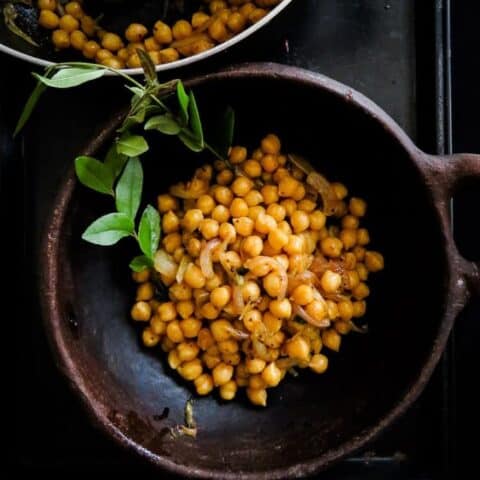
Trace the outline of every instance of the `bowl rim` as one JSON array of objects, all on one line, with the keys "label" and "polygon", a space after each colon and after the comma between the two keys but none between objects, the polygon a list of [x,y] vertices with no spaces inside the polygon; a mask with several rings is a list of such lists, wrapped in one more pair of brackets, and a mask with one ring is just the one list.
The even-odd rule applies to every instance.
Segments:
[{"label": "bowl rim", "polygon": [[[153,453],[124,434],[110,419],[102,404],[88,388],[63,335],[64,323],[58,293],[59,261],[62,237],[59,233],[62,229],[66,214],[76,183],[72,168],[60,187],[51,215],[44,233],[42,253],[40,260],[40,288],[44,323],[49,341],[57,361],[57,365],[82,400],[83,404],[94,424],[124,447],[134,451],[158,467],[189,478],[205,478],[222,480],[289,479],[315,474],[359,449],[377,437],[409,408],[425,388],[443,352],[456,316],[463,307],[466,291],[459,280],[461,275],[455,267],[456,259],[453,253],[444,245],[446,277],[445,292],[445,309],[432,340],[432,347],[422,364],[418,368],[409,387],[404,393],[378,421],[338,446],[327,450],[320,456],[285,467],[276,467],[257,472],[211,470],[207,468],[177,464],[168,458]],[[343,101],[362,111],[381,125],[406,153],[422,178],[427,192],[428,186],[424,171],[420,164],[429,156],[419,149],[396,122],[374,102],[352,88],[326,76],[296,67],[270,63],[246,63],[187,80],[185,84],[191,87],[213,81],[226,81],[233,79],[250,78],[264,80],[293,82],[307,88],[318,89],[338,97]],[[112,135],[123,116],[121,111],[90,143],[83,153],[91,155]],[[439,207],[434,202],[431,206],[432,213],[442,229],[444,228]]]},{"label": "bowl rim", "polygon": [[[165,72],[181,68],[201,61],[226,50],[252,35],[266,25],[285,9],[294,0],[283,0],[257,22],[228,40],[210,49],[192,56],[183,58],[176,61],[155,66],[156,72]],[[0,42],[0,51],[35,65],[43,67],[48,67],[55,64],[54,62],[22,52]],[[117,71],[130,75],[138,75],[143,74],[143,69],[140,67],[136,68],[126,68],[120,69]],[[106,75],[112,76],[116,74],[111,71],[106,71]]]}]

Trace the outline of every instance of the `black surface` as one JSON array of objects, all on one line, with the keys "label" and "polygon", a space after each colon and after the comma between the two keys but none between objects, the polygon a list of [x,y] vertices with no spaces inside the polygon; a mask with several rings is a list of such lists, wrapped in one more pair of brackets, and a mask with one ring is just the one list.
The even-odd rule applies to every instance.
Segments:
[{"label": "black surface", "polygon": [[[125,98],[119,83],[109,79],[100,85],[83,87],[74,92],[49,92],[42,101],[22,143],[16,145],[16,160],[3,154],[2,177],[3,191],[9,191],[17,205],[24,205],[25,221],[25,274],[26,313],[16,337],[18,350],[16,401],[19,423],[12,456],[18,468],[33,470],[44,468],[66,471],[151,472],[150,468],[117,448],[90,426],[76,400],[54,368],[43,334],[38,312],[35,285],[36,266],[34,252],[55,187],[81,143],[86,140],[99,122]],[[232,61],[270,59],[303,66],[326,74],[351,85],[369,96],[391,114],[416,140],[419,146],[429,151],[435,151],[437,143],[435,119],[435,55],[434,2],[390,1],[371,0],[362,2],[309,0],[295,3],[286,15],[242,47],[237,48],[199,67],[205,70]],[[454,460],[446,453],[444,437],[452,435],[449,429],[450,395],[443,395],[448,368],[440,368],[421,400],[392,430],[366,452],[369,462],[362,457],[347,460],[326,474],[325,478],[433,478],[452,467],[444,463]],[[24,99],[31,86],[27,73],[31,68],[2,56],[2,69],[12,69],[13,75],[2,81],[12,94],[4,95],[0,104],[2,120],[10,131]],[[473,342],[463,339],[462,348],[467,353],[456,356],[466,365],[473,361]],[[475,104],[467,97],[462,104],[454,104],[460,113]],[[2,149],[8,153],[10,146],[4,129]],[[457,150],[468,146],[466,133],[463,142],[455,146]],[[465,377],[458,385],[468,390],[468,381]],[[464,17],[455,17],[459,30]],[[469,52],[469,47],[464,45],[462,51]],[[30,408],[34,398],[35,408]]]}]

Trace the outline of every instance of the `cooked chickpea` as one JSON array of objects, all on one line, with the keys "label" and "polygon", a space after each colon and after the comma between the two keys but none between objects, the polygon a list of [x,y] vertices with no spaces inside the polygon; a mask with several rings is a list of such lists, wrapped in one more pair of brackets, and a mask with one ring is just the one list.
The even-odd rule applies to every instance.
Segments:
[{"label": "cooked chickpea", "polygon": [[349,321],[339,320],[341,321],[337,321],[334,323],[334,327],[337,332],[342,335],[347,335],[352,329],[352,323]]},{"label": "cooked chickpea", "polygon": [[365,315],[366,311],[366,302],[364,301],[356,301],[354,302],[353,303],[353,315],[355,318],[359,318]]},{"label": "cooked chickpea", "polygon": [[362,199],[356,197],[352,197],[350,200],[349,205],[349,210],[351,214],[357,217],[362,217],[364,216],[366,212],[367,206],[366,202]]},{"label": "cooked chickpea", "polygon": [[240,198],[234,198],[230,205],[230,212],[232,216],[232,217],[236,218],[241,217],[245,217],[247,216],[249,212],[249,208],[247,204],[244,199]]},{"label": "cooked chickpea", "polygon": [[264,207],[260,205],[258,205],[249,208],[249,216],[252,220],[256,221],[259,215],[261,214],[265,214],[265,212],[266,212]]},{"label": "cooked chickpea", "polygon": [[90,40],[85,43],[82,49],[82,55],[88,59],[92,59],[96,57],[96,55],[100,48],[100,46],[96,41]]},{"label": "cooked chickpea", "polygon": [[[150,52],[159,52],[161,48],[160,44],[156,41],[154,37],[149,37],[144,40],[145,51]],[[120,50],[117,54],[120,56]]]},{"label": "cooked chickpea", "polygon": [[219,225],[218,221],[211,219],[205,219],[201,221],[199,229],[205,239],[208,240],[212,239],[218,236],[219,229]]},{"label": "cooked chickpea", "polygon": [[337,304],[338,308],[339,315],[342,320],[346,321],[350,320],[353,316],[353,305],[351,301],[349,300],[345,300],[341,301]]},{"label": "cooked chickpea", "polygon": [[125,38],[130,42],[141,42],[148,33],[148,29],[143,25],[139,23],[131,23],[127,28],[125,32]]},{"label": "cooked chickpea", "polygon": [[158,307],[157,312],[158,315],[161,320],[165,322],[168,322],[175,319],[177,315],[176,307],[174,303],[172,302],[164,302]]},{"label": "cooked chickpea", "polygon": [[310,303],[314,300],[314,295],[313,288],[309,285],[302,284],[298,286],[293,290],[292,295],[292,301],[301,306],[304,306]]},{"label": "cooked chickpea", "polygon": [[250,359],[247,358],[245,362],[246,371],[250,374],[254,375],[256,374],[260,374],[264,369],[267,363],[263,360],[258,358],[254,358]]},{"label": "cooked chickpea", "polygon": [[253,333],[254,332],[261,326],[262,322],[262,315],[260,311],[255,309],[249,311],[244,315],[243,319],[243,323],[245,327],[248,331]]},{"label": "cooked chickpea", "polygon": [[248,281],[241,287],[242,291],[242,296],[245,302],[250,302],[257,301],[260,297],[261,292],[259,286],[256,282],[252,281]]},{"label": "cooked chickpea", "polygon": [[148,282],[141,284],[137,289],[136,301],[147,301],[153,298],[154,294],[154,287],[152,283]]},{"label": "cooked chickpea", "polygon": [[338,352],[340,348],[341,340],[341,336],[333,329],[327,329],[322,332],[322,339],[323,345],[333,351]]},{"label": "cooked chickpea", "polygon": [[209,320],[213,320],[217,318],[218,317],[220,312],[218,308],[215,307],[212,303],[208,302],[201,307],[201,315],[205,318]]},{"label": "cooked chickpea", "polygon": [[244,198],[247,203],[248,207],[253,207],[257,206],[261,203],[263,202],[263,197],[259,191],[257,190],[250,190],[245,196]]},{"label": "cooked chickpea", "polygon": [[306,311],[308,315],[309,315],[316,320],[320,321],[325,319],[327,315],[327,311],[325,303],[319,300],[313,300],[313,301],[309,303],[306,307]]},{"label": "cooked chickpea", "polygon": [[215,189],[214,195],[217,202],[223,205],[228,206],[232,203],[233,199],[233,194],[231,190],[227,187],[225,186],[220,186]]},{"label": "cooked chickpea", "polygon": [[198,355],[200,350],[197,344],[193,342],[181,342],[177,347],[178,358],[183,362],[194,360]]},{"label": "cooked chickpea", "polygon": [[243,170],[245,174],[252,178],[256,178],[261,176],[262,172],[262,167],[260,163],[256,160],[252,159],[247,159],[243,164]]},{"label": "cooked chickpea", "polygon": [[305,198],[306,193],[306,190],[304,186],[300,183],[297,187],[293,193],[292,198],[296,201],[298,202]]},{"label": "cooked chickpea", "polygon": [[220,353],[225,354],[230,354],[237,353],[239,349],[238,343],[236,340],[230,339],[228,340],[222,341],[218,343],[218,349]]},{"label": "cooked chickpea", "polygon": [[171,195],[169,194],[162,194],[157,197],[157,207],[160,213],[164,214],[170,210],[174,211],[179,209],[179,205],[177,199]]},{"label": "cooked chickpea", "polygon": [[211,38],[217,42],[221,43],[227,40],[229,36],[226,26],[223,20],[219,18],[215,18],[208,28],[208,32]]},{"label": "cooked chickpea", "polygon": [[358,274],[359,279],[363,281],[367,280],[369,273],[368,269],[366,268],[365,264],[361,263],[357,263],[356,267],[355,267]]},{"label": "cooked chickpea", "polygon": [[368,230],[364,228],[361,228],[357,230],[357,242],[360,246],[364,246],[370,243],[370,239]]},{"label": "cooked chickpea", "polygon": [[378,272],[384,268],[384,260],[383,256],[379,252],[373,251],[367,251],[365,254],[365,265],[367,269],[371,272]]},{"label": "cooked chickpea", "polygon": [[173,38],[172,30],[168,25],[161,21],[157,21],[154,25],[153,32],[154,37],[157,42],[161,44],[169,44],[172,42]]},{"label": "cooked chickpea", "polygon": [[175,301],[188,300],[192,299],[192,290],[190,286],[183,284],[174,283],[169,289],[169,295],[171,299]]},{"label": "cooked chickpea", "polygon": [[57,5],[57,1],[55,0],[38,0],[38,8],[41,10],[49,10],[53,11],[56,9]]},{"label": "cooked chickpea", "polygon": [[253,233],[254,227],[254,221],[250,218],[246,216],[242,216],[242,217],[233,219],[233,222],[235,230],[238,234],[244,237],[248,237],[249,236]]},{"label": "cooked chickpea", "polygon": [[360,282],[353,290],[352,288],[352,293],[353,297],[357,300],[362,300],[369,296],[370,293],[369,288],[366,283],[362,282]]},{"label": "cooked chickpea", "polygon": [[213,305],[219,309],[221,309],[229,303],[231,299],[231,288],[227,286],[222,286],[214,289],[210,294],[210,301]]},{"label": "cooked chickpea", "polygon": [[70,37],[68,32],[62,29],[57,29],[52,32],[52,41],[54,45],[57,49],[64,49],[70,47]]},{"label": "cooked chickpea", "polygon": [[143,283],[149,280],[150,276],[150,271],[147,267],[146,269],[142,270],[139,272],[132,272],[132,278],[135,282],[139,283]]},{"label": "cooked chickpea", "polygon": [[339,200],[342,200],[347,197],[348,193],[348,191],[346,187],[341,183],[336,182],[331,184],[331,186],[333,189],[336,195]]},{"label": "cooked chickpea", "polygon": [[321,240],[320,244],[321,246],[322,253],[330,257],[335,258],[339,257],[341,255],[343,244],[338,238],[332,237],[329,236]]},{"label": "cooked chickpea", "polygon": [[167,337],[173,342],[175,343],[179,343],[183,341],[184,337],[179,321],[175,320],[169,322],[167,326],[166,333]]},{"label": "cooked chickpea", "polygon": [[176,309],[179,315],[184,319],[188,318],[193,314],[194,310],[194,305],[192,301],[190,300],[187,300],[183,301],[179,301],[176,305]]},{"label": "cooked chickpea", "polygon": [[215,207],[216,204],[214,199],[209,195],[206,194],[201,196],[197,199],[196,204],[197,209],[201,211],[203,215],[207,215],[211,213]]},{"label": "cooked chickpea", "polygon": [[352,270],[355,269],[357,263],[357,259],[354,253],[352,252],[346,252],[343,257],[344,268],[348,270]]},{"label": "cooked chickpea", "polygon": [[196,29],[202,27],[210,18],[210,16],[203,12],[200,11],[196,12],[192,15],[191,24],[194,29]]},{"label": "cooked chickpea", "polygon": [[346,215],[342,218],[341,223],[343,228],[346,229],[357,229],[359,226],[359,221],[358,217],[351,215]]},{"label": "cooked chickpea", "polygon": [[287,245],[286,245],[282,248],[290,255],[298,254],[303,253],[304,247],[304,240],[301,236],[295,235],[290,235],[288,241]]},{"label": "cooked chickpea", "polygon": [[228,208],[226,206],[222,205],[217,205],[213,210],[211,214],[212,219],[218,222],[219,223],[223,223],[228,221],[230,217],[230,212]]},{"label": "cooked chickpea", "polygon": [[229,169],[225,169],[223,170],[217,174],[216,179],[217,183],[220,185],[225,186],[230,184],[233,180],[234,176],[233,172]]},{"label": "cooked chickpea", "polygon": [[280,140],[277,135],[272,134],[268,134],[261,142],[261,147],[262,151],[266,154],[274,154],[276,155],[280,153],[281,148],[281,144]]},{"label": "cooked chickpea", "polygon": [[154,333],[160,336],[164,334],[165,334],[166,330],[167,323],[162,321],[159,317],[158,315],[155,315],[151,318],[150,323],[150,327]]},{"label": "cooked chickpea", "polygon": [[110,32],[105,34],[101,41],[102,47],[110,51],[115,52],[124,47],[123,41],[122,41],[120,36],[116,34]]},{"label": "cooked chickpea", "polygon": [[353,248],[353,252],[358,262],[359,261],[360,262],[364,260],[365,256],[366,250],[365,248],[359,245],[358,245]]},{"label": "cooked chickpea", "polygon": [[233,370],[234,372],[233,366],[226,364],[222,362],[216,365],[212,371],[213,381],[216,386],[220,386],[225,384],[230,381],[233,375]]},{"label": "cooked chickpea", "polygon": [[167,48],[163,49],[159,52],[161,63],[169,63],[175,61],[179,59],[179,55],[178,51],[174,48],[170,47],[171,48]]},{"label": "cooked chickpea", "polygon": [[279,227],[275,229],[270,231],[268,235],[268,241],[273,248],[279,251],[288,244],[289,240],[289,235],[281,230]]},{"label": "cooked chickpea", "polygon": [[309,220],[309,214],[301,210],[297,210],[292,213],[290,221],[292,226],[295,233],[299,233],[303,232],[309,228],[310,221]]},{"label": "cooked chickpea", "polygon": [[305,338],[299,335],[298,335],[286,342],[285,349],[286,352],[289,357],[302,361],[308,361],[310,356],[310,348],[309,344]]},{"label": "cooked chickpea", "polygon": [[[282,197],[293,197],[297,188],[299,187],[300,183],[294,178],[290,176],[285,176],[287,177],[282,178],[279,184],[278,188],[279,196]],[[287,214],[289,214],[287,206],[284,205],[287,210]]]},{"label": "cooked chickpea", "polygon": [[278,202],[279,198],[278,191],[278,187],[275,185],[266,185],[262,187],[261,191],[264,201],[265,204],[268,205]]},{"label": "cooked chickpea", "polygon": [[328,357],[322,354],[318,353],[318,354],[313,355],[308,365],[310,369],[316,373],[320,374],[325,372],[327,370],[328,366]]},{"label": "cooked chickpea", "polygon": [[266,213],[271,216],[278,222],[280,222],[284,220],[286,215],[286,211],[284,207],[281,205],[277,203],[270,203],[267,208]]},{"label": "cooked chickpea", "polygon": [[195,380],[197,378],[202,374],[203,370],[201,361],[199,358],[186,362],[180,365],[177,369],[178,373],[185,379],[191,381]]},{"label": "cooked chickpea", "polygon": [[58,28],[60,20],[58,16],[54,11],[45,9],[40,11],[40,13],[38,21],[41,26],[48,29],[54,29]]},{"label": "cooked chickpea", "polygon": [[267,234],[273,230],[277,228],[277,223],[273,217],[265,213],[261,212],[257,217],[255,221],[255,228],[259,233],[263,234]]},{"label": "cooked chickpea", "polygon": [[135,303],[131,310],[131,316],[133,320],[138,321],[149,321],[151,314],[151,306],[147,302],[143,301],[139,301]]},{"label": "cooked chickpea", "polygon": [[337,292],[342,284],[342,276],[338,273],[334,272],[330,270],[326,270],[323,274],[320,280],[320,284],[323,290],[328,293],[332,293]]},{"label": "cooked chickpea", "polygon": [[285,298],[281,300],[277,299],[271,301],[269,305],[269,309],[272,314],[276,317],[282,319],[287,319],[291,317],[292,313],[292,307],[290,301]]},{"label": "cooked chickpea", "polygon": [[282,221],[278,223],[278,228],[289,235],[290,235],[293,233],[289,223],[286,221]]},{"label": "cooked chickpea", "polygon": [[175,370],[180,366],[181,362],[177,351],[178,350],[170,348],[172,349],[169,349],[169,353],[167,359],[167,361],[170,367],[171,368]]},{"label": "cooked chickpea", "polygon": [[195,379],[194,382],[197,394],[202,395],[207,395],[212,391],[214,387],[213,380],[211,376],[211,375],[204,373],[206,374],[202,374]]},{"label": "cooked chickpea", "polygon": [[202,350],[205,351],[207,350],[214,345],[215,341],[211,332],[208,328],[201,328],[198,333],[197,343]]}]

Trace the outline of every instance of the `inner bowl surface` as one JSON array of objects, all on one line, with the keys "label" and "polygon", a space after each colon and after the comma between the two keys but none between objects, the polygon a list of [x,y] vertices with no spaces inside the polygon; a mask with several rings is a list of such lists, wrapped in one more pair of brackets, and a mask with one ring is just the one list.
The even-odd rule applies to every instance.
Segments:
[{"label": "inner bowl surface", "polygon": [[[368,335],[351,334],[344,338],[339,355],[329,352],[330,368],[322,377],[302,370],[300,377],[286,379],[278,388],[270,390],[267,409],[252,408],[242,396],[230,403],[220,402],[215,396],[196,400],[194,413],[199,429],[198,439],[169,436],[168,428],[183,421],[185,403],[194,391],[166,366],[162,350],[141,348],[138,331],[128,318],[134,291],[127,263],[136,252],[128,240],[113,248],[94,247],[79,238],[85,227],[98,216],[112,210],[111,200],[99,201],[98,195],[76,185],[70,202],[67,194],[55,215],[66,213],[65,222],[59,222],[59,255],[52,270],[47,268],[47,326],[51,331],[62,366],[102,426],[118,440],[158,464],[185,475],[224,478],[286,478],[311,473],[362,445],[410,404],[428,378],[434,363],[424,372],[435,341],[441,333],[449,275],[442,234],[433,206],[410,152],[374,117],[347,98],[313,83],[278,74],[273,76],[214,75],[194,83],[200,111],[209,113],[203,121],[207,125],[227,103],[233,106],[237,114],[237,142],[254,147],[271,130],[282,138],[285,151],[298,153],[309,159],[328,179],[345,183],[351,193],[368,201],[366,223],[372,238],[371,247],[385,253],[386,269],[372,278],[366,318],[370,329]],[[190,154],[173,139],[151,136],[151,152],[143,159],[146,181],[144,199],[150,203],[173,182],[184,179],[202,162],[198,155]],[[170,409],[166,419],[161,415],[165,408]]]}]

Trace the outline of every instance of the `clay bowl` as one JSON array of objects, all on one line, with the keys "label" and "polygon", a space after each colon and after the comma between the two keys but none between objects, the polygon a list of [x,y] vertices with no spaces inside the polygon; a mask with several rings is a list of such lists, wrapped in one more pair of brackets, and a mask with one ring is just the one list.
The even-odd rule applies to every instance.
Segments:
[{"label": "clay bowl", "polygon": [[[431,156],[419,150],[389,116],[364,96],[333,80],[300,69],[270,64],[250,64],[191,80],[202,111],[212,113],[229,102],[238,113],[238,139],[253,146],[267,131],[275,131],[284,139],[285,149],[308,157],[328,178],[342,180],[356,195],[366,198],[369,204],[367,223],[375,248],[385,253],[386,269],[372,280],[367,318],[370,334],[345,337],[340,354],[330,356],[330,368],[323,377],[305,372],[297,378],[290,378],[269,393],[269,406],[264,409],[253,408],[243,399],[226,404],[213,397],[197,400],[194,411],[200,429],[196,441],[189,437],[171,438],[167,428],[182,422],[185,402],[194,392],[165,366],[160,352],[143,349],[128,314],[134,294],[127,265],[135,250],[128,242],[106,250],[81,241],[80,233],[95,218],[113,208],[108,200],[100,203],[98,196],[77,185],[72,172],[61,185],[45,237],[41,284],[45,324],[60,369],[78,393],[95,424],[116,441],[159,467],[190,477],[237,479],[297,478],[318,471],[358,449],[384,430],[412,404],[426,385],[442,353],[455,318],[473,291],[480,291],[479,266],[462,259],[454,245],[448,215],[450,195],[469,177],[480,177],[480,157],[475,155]],[[155,195],[177,179],[185,178],[201,160],[163,137],[151,143],[154,154],[145,158],[147,200],[154,203]],[[101,152],[120,119],[115,117],[86,148],[86,153]],[[165,408],[169,408],[169,416],[159,419]]]}]

